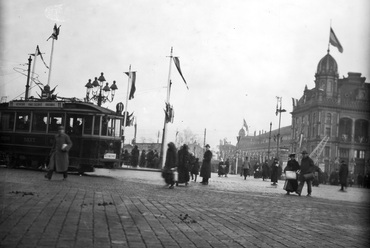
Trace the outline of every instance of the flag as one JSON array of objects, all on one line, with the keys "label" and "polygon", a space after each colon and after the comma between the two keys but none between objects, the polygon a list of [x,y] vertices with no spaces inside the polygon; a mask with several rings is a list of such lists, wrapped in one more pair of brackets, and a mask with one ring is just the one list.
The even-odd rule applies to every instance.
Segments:
[{"label": "flag", "polygon": [[39,55],[40,55],[42,62],[43,62],[47,69],[49,69],[49,67],[47,65],[44,60],[41,52],[38,45],[37,44],[36,53],[37,54],[31,54],[31,56],[35,56],[35,57]]},{"label": "flag", "polygon": [[168,103],[166,103],[166,107],[165,111],[164,109],[166,118],[166,123],[170,122],[173,123],[174,117],[174,113],[173,106],[172,106]]},{"label": "flag", "polygon": [[181,71],[179,58],[177,57],[173,57],[173,59],[177,69],[181,76],[184,81],[187,88],[188,89],[189,89],[186,81]]},{"label": "flag", "polygon": [[129,100],[133,99],[134,98],[134,94],[136,90],[135,82],[136,80],[136,71],[132,71],[134,72],[125,72],[126,76],[127,74],[131,80],[131,87],[129,95]]},{"label": "flag", "polygon": [[248,130],[248,126],[244,118],[243,121],[243,125],[245,128],[248,133],[249,131]]},{"label": "flag", "polygon": [[278,105],[277,103],[276,110],[276,117],[278,114]]},{"label": "flag", "polygon": [[58,28],[56,24],[55,24],[53,29],[53,33],[51,35],[47,40],[47,41],[51,38],[57,40],[58,38],[59,33],[60,29],[60,25]]},{"label": "flag", "polygon": [[329,43],[334,46],[338,48],[339,52],[341,53],[343,52],[343,48],[335,34],[332,28],[330,28],[330,34]]},{"label": "flag", "polygon": [[296,99],[292,98],[293,108],[295,107],[295,100]]}]

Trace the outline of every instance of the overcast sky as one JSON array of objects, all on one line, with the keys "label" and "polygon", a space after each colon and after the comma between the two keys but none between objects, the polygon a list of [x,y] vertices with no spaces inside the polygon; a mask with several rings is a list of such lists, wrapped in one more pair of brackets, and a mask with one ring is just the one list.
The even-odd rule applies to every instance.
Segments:
[{"label": "overcast sky", "polygon": [[[250,135],[261,130],[268,131],[270,121],[274,130],[278,128],[278,118],[275,114],[276,96],[283,97],[283,106],[288,112],[282,114],[281,126],[291,125],[292,97],[301,98],[305,85],[314,88],[314,77],[318,62],[327,54],[330,24],[334,30],[344,49],[342,54],[334,47],[330,47],[330,53],[338,63],[340,77],[347,76],[347,72],[359,72],[369,80],[370,72],[370,1],[366,0],[286,0],[256,1],[236,0],[225,1],[171,0],[105,0],[78,1],[72,0],[1,0],[1,51],[0,96],[7,96],[7,101],[24,96],[26,77],[18,72],[23,70],[26,75],[28,54],[34,53],[36,45],[40,45],[45,61],[49,65],[52,40],[46,41],[53,31],[54,24],[61,25],[59,37],[55,44],[50,86],[57,86],[58,96],[84,98],[86,90],[84,85],[103,71],[108,83],[116,80],[119,89],[113,103],[103,105],[115,109],[116,103],[126,101],[128,79],[124,73],[131,66],[137,73],[135,98],[129,101],[128,110],[136,114],[138,127],[137,139],[157,140],[157,133],[163,129],[164,106],[169,68],[169,57],[171,46],[180,60],[183,74],[189,86],[189,91],[173,65],[171,76],[173,82],[171,100],[175,110],[174,123],[168,125],[168,141],[175,139],[176,130],[181,131],[188,128],[199,137],[199,142],[203,143],[203,130],[207,129],[207,141],[214,149],[224,137],[234,145],[244,118],[249,126]],[[48,71],[38,57],[35,70],[41,83],[47,84]],[[133,138],[134,128],[125,129],[129,140]]]}]

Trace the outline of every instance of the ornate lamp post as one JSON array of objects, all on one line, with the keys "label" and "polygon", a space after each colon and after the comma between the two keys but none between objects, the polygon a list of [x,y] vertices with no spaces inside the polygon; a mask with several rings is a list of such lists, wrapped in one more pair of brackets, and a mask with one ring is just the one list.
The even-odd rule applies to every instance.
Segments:
[{"label": "ornate lamp post", "polygon": [[[277,97],[277,103],[276,116],[279,112],[279,122],[277,138],[277,149],[276,156],[279,160],[279,151],[280,135],[280,130],[281,118],[281,114],[282,112],[286,112],[286,110],[284,109],[282,109],[282,97],[278,97],[277,95],[276,99]],[[278,108],[279,102],[280,104],[280,108]]]},{"label": "ornate lamp post", "polygon": [[[94,80],[91,84],[91,79],[89,79],[88,83],[85,85],[86,89],[86,101],[96,101],[98,106],[100,106],[107,101],[112,102],[114,98],[115,94],[115,92],[118,88],[116,85],[116,81],[113,81],[113,83],[109,88],[108,83],[109,82],[106,82],[103,71],[98,79],[96,76]],[[90,95],[91,93],[91,97],[90,99]],[[104,85],[105,82],[105,87]]]}]

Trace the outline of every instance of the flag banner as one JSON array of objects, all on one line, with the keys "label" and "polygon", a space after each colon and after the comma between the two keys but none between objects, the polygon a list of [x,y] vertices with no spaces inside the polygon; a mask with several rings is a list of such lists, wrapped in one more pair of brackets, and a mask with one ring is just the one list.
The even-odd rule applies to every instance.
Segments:
[{"label": "flag banner", "polygon": [[338,48],[339,52],[341,53],[343,52],[343,48],[335,34],[332,28],[330,28],[330,34],[329,43],[334,46]]},{"label": "flag banner", "polygon": [[49,69],[49,68],[45,62],[44,60],[41,52],[38,45],[37,44],[36,53],[37,54],[31,54],[31,55],[36,57],[36,56],[40,55],[42,62],[43,62],[47,69]]},{"label": "flag banner", "polygon": [[60,29],[60,25],[58,28],[56,24],[55,24],[53,29],[53,33],[51,35],[47,40],[47,41],[51,38],[57,40],[58,38],[59,33]]},{"label": "flag banner", "polygon": [[292,98],[293,107],[295,107],[295,100],[296,99]]},{"label": "flag banner", "polygon": [[170,122],[173,123],[174,119],[174,113],[173,106],[172,106],[168,103],[166,103],[166,109],[163,111],[165,111],[166,119],[166,123]]},{"label": "flag banner", "polygon": [[278,104],[276,107],[276,113],[275,113],[277,117],[278,113]]},{"label": "flag banner", "polygon": [[135,86],[136,78],[136,71],[131,71],[133,72],[125,72],[126,75],[128,75],[131,81],[131,87],[129,95],[129,100],[133,99],[134,98],[134,94],[136,90],[136,84]]},{"label": "flag banner", "polygon": [[188,89],[189,89],[186,81],[181,71],[179,58],[177,57],[173,57],[173,59],[177,69],[181,76],[184,81],[187,88]]},{"label": "flag banner", "polygon": [[244,118],[243,121],[243,125],[245,128],[248,133],[249,131],[248,130],[248,126]]}]

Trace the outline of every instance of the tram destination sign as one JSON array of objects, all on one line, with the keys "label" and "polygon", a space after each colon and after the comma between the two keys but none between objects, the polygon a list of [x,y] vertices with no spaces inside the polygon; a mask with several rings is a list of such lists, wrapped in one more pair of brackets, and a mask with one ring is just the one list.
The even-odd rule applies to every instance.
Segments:
[{"label": "tram destination sign", "polygon": [[56,108],[61,108],[63,107],[63,103],[61,102],[9,102],[9,107],[18,108]]}]

